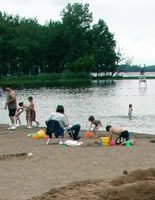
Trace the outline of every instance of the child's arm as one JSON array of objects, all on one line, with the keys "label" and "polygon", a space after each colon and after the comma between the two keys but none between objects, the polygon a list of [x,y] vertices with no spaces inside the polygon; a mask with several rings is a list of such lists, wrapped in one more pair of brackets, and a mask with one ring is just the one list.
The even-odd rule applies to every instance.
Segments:
[{"label": "child's arm", "polygon": [[68,127],[69,126],[69,122],[68,118],[66,114],[63,115],[65,116],[63,120],[64,127]]},{"label": "child's arm", "polygon": [[112,139],[112,129],[109,130],[110,142]]},{"label": "child's arm", "polygon": [[90,123],[89,132],[91,130],[93,122],[92,124],[92,122]]},{"label": "child's arm", "polygon": [[29,106],[24,104],[23,107],[23,109],[27,109],[28,107]]},{"label": "child's arm", "polygon": [[22,107],[21,112],[19,108],[18,114],[20,115],[24,112],[24,108],[23,109]]}]

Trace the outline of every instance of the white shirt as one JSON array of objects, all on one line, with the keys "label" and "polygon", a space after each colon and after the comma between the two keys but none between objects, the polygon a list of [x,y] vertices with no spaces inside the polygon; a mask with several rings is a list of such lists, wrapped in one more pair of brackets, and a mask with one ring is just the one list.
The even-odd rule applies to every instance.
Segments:
[{"label": "white shirt", "polygon": [[60,125],[63,129],[67,127],[68,127],[69,123],[66,115],[63,114],[58,112],[54,112],[56,113],[51,113],[47,119],[46,118],[46,122],[51,121],[49,120],[54,120],[58,121]]}]

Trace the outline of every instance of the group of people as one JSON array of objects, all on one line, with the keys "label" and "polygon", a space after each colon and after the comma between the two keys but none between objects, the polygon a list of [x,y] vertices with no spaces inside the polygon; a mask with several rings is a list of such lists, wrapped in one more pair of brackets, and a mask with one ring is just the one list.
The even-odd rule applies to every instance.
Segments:
[{"label": "group of people", "polygon": [[[130,140],[130,133],[125,129],[121,127],[114,127],[110,125],[107,125],[106,127],[106,131],[109,135],[110,139],[111,142],[113,139],[113,135],[118,135],[118,136],[115,141],[115,143],[119,145],[121,144],[125,144],[127,140],[128,141],[132,142],[130,143],[133,144],[133,142],[134,141]],[[94,116],[90,116],[88,119],[88,120],[90,123],[89,132],[94,124],[94,130],[93,128],[94,135],[97,139],[97,133],[100,127],[102,127],[102,124],[100,120],[96,120]],[[131,109],[132,107],[130,103],[129,108],[129,112],[130,110],[132,111]]]},{"label": "group of people", "polygon": [[[52,137],[52,133],[55,133],[55,137],[58,138],[59,136],[63,137],[65,131],[70,135],[72,139],[77,140],[81,139],[80,138],[79,134],[80,130],[80,125],[78,124],[73,125],[72,127],[68,128],[69,124],[68,118],[64,111],[64,107],[62,105],[58,105],[56,109],[56,112],[51,113],[47,119],[46,120],[47,130],[46,132],[48,136],[49,134],[49,140],[47,141],[47,145]],[[132,145],[134,141],[130,140],[130,133],[125,129],[121,127],[114,127],[110,125],[108,125],[107,127],[106,125],[106,130],[109,135],[110,139],[110,141],[113,140],[113,135],[119,135],[116,140],[115,143],[120,145],[121,144],[125,144],[127,140],[128,141],[130,141]],[[88,119],[88,120],[90,123],[89,131],[91,130],[92,126],[94,126],[93,133],[94,131],[94,135],[97,139],[97,133],[100,128],[101,126],[102,128],[102,124],[100,120],[96,120],[94,116],[90,116]],[[57,132],[58,130],[58,134]]]},{"label": "group of people", "polygon": [[[7,100],[6,99],[5,109],[9,108],[8,109],[11,122],[9,129],[9,130],[13,130],[17,128],[16,127],[21,125],[21,121],[20,116],[25,110],[26,114],[27,128],[32,128],[32,124],[34,121],[38,127],[39,123],[39,122],[36,121],[36,114],[34,106],[33,98],[32,96],[28,97],[28,99],[29,105],[25,105],[24,102],[20,102],[17,108],[17,101],[15,92],[11,86],[7,85],[5,89],[8,93]],[[49,139],[47,143],[49,143],[50,139],[52,138],[52,134],[54,133],[56,138],[61,137],[59,136],[64,137],[64,132],[68,133],[73,140],[79,140],[80,138],[79,134],[80,132],[80,128],[81,128],[79,124],[76,124],[71,127],[69,127],[69,123],[67,115],[66,116],[64,108],[62,105],[58,105],[56,109],[56,112],[51,113],[47,119],[45,121],[47,128],[46,134],[49,135]],[[107,125],[109,126],[106,126],[106,130],[109,134],[110,140],[114,139],[113,138],[113,134],[119,134],[119,141],[115,141],[119,144],[123,143],[125,141],[129,141],[130,139],[130,135],[128,131],[120,127],[112,127],[111,125]],[[91,116],[87,119],[90,123],[89,131],[91,130],[92,126],[94,126],[93,133],[94,131],[94,136],[97,137],[97,133],[100,128],[102,124],[100,120],[96,120],[94,116]],[[129,115],[131,118],[133,109],[132,104],[129,104]]]},{"label": "group of people", "polygon": [[[33,98],[32,96],[28,97],[28,99],[29,105],[24,104],[24,102],[20,102],[17,107],[17,100],[15,92],[11,86],[9,85],[8,84],[5,88],[6,92],[8,93],[7,98],[5,105],[5,109],[8,109],[11,122],[10,127],[7,129],[12,130],[13,130],[17,128],[19,126],[21,126],[21,117],[20,119],[21,114],[25,111],[26,112],[26,116],[27,128],[32,128],[32,123],[35,122],[37,127],[38,126],[41,124],[37,121],[36,120],[36,112],[34,106]],[[65,131],[75,140],[79,140],[80,139],[79,135],[80,129],[80,125],[78,124],[73,125],[72,127],[67,127],[69,126],[69,122],[67,116],[64,111],[64,107],[62,105],[58,105],[56,111],[56,112],[51,113],[45,122],[47,126],[47,134],[49,135],[49,139],[53,138],[52,137],[52,135],[54,132],[56,137],[62,136],[63,138],[64,134],[64,130]]]},{"label": "group of people", "polygon": [[8,93],[7,98],[5,105],[5,109],[7,109],[8,107],[9,115],[11,122],[10,127],[7,129],[12,130],[13,130],[17,128],[17,126],[21,126],[21,121],[20,116],[25,110],[26,114],[27,128],[32,128],[32,123],[35,122],[38,127],[39,123],[39,122],[36,121],[36,113],[34,107],[33,97],[32,96],[28,97],[29,105],[25,105],[24,102],[20,102],[17,107],[17,100],[15,92],[11,86],[9,85],[8,84],[5,88],[6,92]]}]

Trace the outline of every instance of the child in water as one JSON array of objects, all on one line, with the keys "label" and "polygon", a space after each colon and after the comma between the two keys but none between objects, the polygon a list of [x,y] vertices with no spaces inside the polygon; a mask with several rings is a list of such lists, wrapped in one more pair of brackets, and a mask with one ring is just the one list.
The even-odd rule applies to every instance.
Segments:
[{"label": "child in water", "polygon": [[95,127],[93,131],[94,132],[94,136],[97,137],[97,133],[100,127],[102,127],[102,125],[101,121],[97,120],[95,120],[94,116],[90,116],[88,119],[89,122],[92,122],[90,123],[89,132],[93,124],[94,126],[95,124]]},{"label": "child in water", "polygon": [[[19,108],[17,108],[15,116],[16,124],[16,126],[21,126],[21,121],[20,116],[24,111],[24,104],[25,103],[21,102],[17,105],[19,105]],[[19,124],[18,125],[18,123],[19,123]]]},{"label": "child in water", "polygon": [[132,118],[133,106],[132,104],[129,104],[129,108],[128,115],[130,119]]},{"label": "child in water", "polygon": [[31,96],[27,98],[29,99],[28,100],[30,103],[26,110],[26,114],[27,124],[27,128],[32,128],[32,123],[35,122],[38,127],[40,124],[40,123],[36,121],[36,112],[34,108],[34,106],[33,97]]}]

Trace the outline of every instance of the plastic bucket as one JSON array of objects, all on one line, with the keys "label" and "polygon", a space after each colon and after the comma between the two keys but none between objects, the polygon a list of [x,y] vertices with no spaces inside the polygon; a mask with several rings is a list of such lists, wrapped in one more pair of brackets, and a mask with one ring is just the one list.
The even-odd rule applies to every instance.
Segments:
[{"label": "plastic bucket", "polygon": [[38,138],[43,138],[46,134],[44,130],[42,129],[41,129],[36,133]]},{"label": "plastic bucket", "polygon": [[131,145],[130,141],[126,141],[126,147],[132,146]]},{"label": "plastic bucket", "polygon": [[113,140],[111,140],[110,143],[110,145],[115,145],[115,141]]},{"label": "plastic bucket", "polygon": [[107,137],[101,137],[102,145],[103,146],[108,146],[109,144],[109,139],[111,138]]}]

